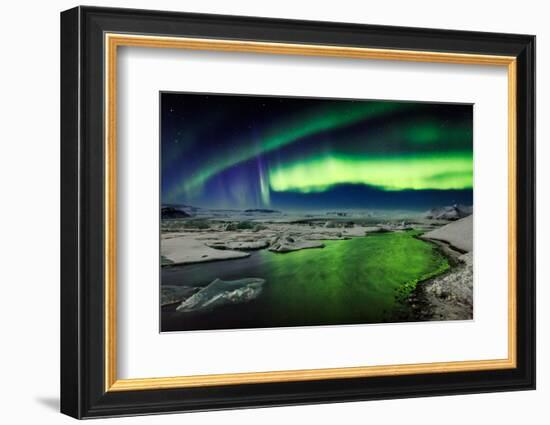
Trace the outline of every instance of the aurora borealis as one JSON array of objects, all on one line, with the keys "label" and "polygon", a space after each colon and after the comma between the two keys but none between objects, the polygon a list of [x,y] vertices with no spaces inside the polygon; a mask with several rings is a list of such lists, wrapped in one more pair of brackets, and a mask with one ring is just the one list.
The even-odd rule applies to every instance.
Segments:
[{"label": "aurora borealis", "polygon": [[161,96],[161,195],[163,204],[183,204],[209,208],[266,208],[302,210],[312,208],[402,208],[415,209],[447,205],[451,203],[472,203],[473,172],[473,105],[410,102],[200,94],[163,92]]}]

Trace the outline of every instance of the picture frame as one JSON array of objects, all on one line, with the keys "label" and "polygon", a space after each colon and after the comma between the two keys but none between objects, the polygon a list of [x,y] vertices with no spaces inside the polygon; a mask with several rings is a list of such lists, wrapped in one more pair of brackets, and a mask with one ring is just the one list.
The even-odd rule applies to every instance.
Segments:
[{"label": "picture frame", "polygon": [[[61,13],[61,408],[61,412],[76,418],[85,418],[366,400],[535,389],[535,36],[490,33],[198,14],[79,6]],[[504,182],[508,195],[507,321],[508,356],[502,359],[453,361],[355,367],[322,368],[181,376],[120,379],[117,374],[117,342],[120,331],[117,327],[117,160],[117,89],[118,85],[117,54],[122,46],[279,55],[394,61],[400,63],[433,63],[498,66],[507,69],[508,94],[508,181]]]}]

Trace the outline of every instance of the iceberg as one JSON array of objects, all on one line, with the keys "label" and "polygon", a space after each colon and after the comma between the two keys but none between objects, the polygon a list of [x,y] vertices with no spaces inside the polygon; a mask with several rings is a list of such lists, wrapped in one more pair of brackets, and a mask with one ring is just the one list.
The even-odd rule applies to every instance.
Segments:
[{"label": "iceberg", "polygon": [[283,236],[278,236],[272,239],[271,246],[267,249],[270,251],[280,253],[285,253],[299,250],[303,249],[318,248],[324,248],[325,244],[319,241],[303,240],[293,236],[289,235],[281,235]]},{"label": "iceberg", "polygon": [[160,295],[161,306],[164,306],[181,302],[195,293],[201,288],[186,286],[162,285]]},{"label": "iceberg", "polygon": [[265,280],[260,278],[244,278],[238,280],[228,281],[224,281],[220,279],[216,279],[199,291],[180,304],[175,310],[182,312],[189,312],[209,310],[224,305],[248,302],[258,297],[262,291]]}]

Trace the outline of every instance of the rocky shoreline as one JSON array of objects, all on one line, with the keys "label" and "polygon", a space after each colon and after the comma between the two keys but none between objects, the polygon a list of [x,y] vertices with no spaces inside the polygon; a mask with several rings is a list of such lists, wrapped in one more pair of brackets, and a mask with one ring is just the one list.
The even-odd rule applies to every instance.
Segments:
[{"label": "rocky shoreline", "polygon": [[421,236],[421,238],[435,243],[448,259],[451,266],[450,270],[438,276],[419,283],[408,300],[412,320],[423,321],[454,320],[473,320],[473,258],[472,229],[473,217],[468,216]]}]

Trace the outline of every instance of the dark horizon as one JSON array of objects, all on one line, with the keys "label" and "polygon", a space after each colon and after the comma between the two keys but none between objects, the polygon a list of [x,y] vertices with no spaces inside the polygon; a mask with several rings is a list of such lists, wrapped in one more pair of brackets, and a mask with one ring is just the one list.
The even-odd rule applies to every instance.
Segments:
[{"label": "dark horizon", "polygon": [[161,204],[182,204],[211,209],[248,209],[261,208],[293,211],[342,209],[403,210],[414,211],[455,204],[473,205],[473,105],[414,102],[327,99],[176,93],[161,93]]},{"label": "dark horizon", "polygon": [[[335,202],[334,192],[329,195],[332,202],[328,205],[322,194],[308,196],[308,205],[293,204],[291,197],[301,194],[275,195],[276,200],[283,197],[290,198],[289,202],[274,202],[271,206],[246,205],[235,207],[212,207],[202,204],[183,202],[162,202],[161,206],[188,207],[216,210],[230,210],[241,211],[249,209],[267,209],[285,212],[296,212],[329,211],[334,209],[343,210],[398,211],[421,211],[455,205],[468,206],[473,206],[473,190],[453,191],[403,191],[399,193],[380,192],[380,205],[371,204],[367,198],[353,206],[348,206],[343,202]],[[356,188],[346,189],[345,196],[349,196],[354,192],[358,195],[368,193],[372,188],[361,188],[358,184]],[[338,187],[334,191],[338,191]]]}]

